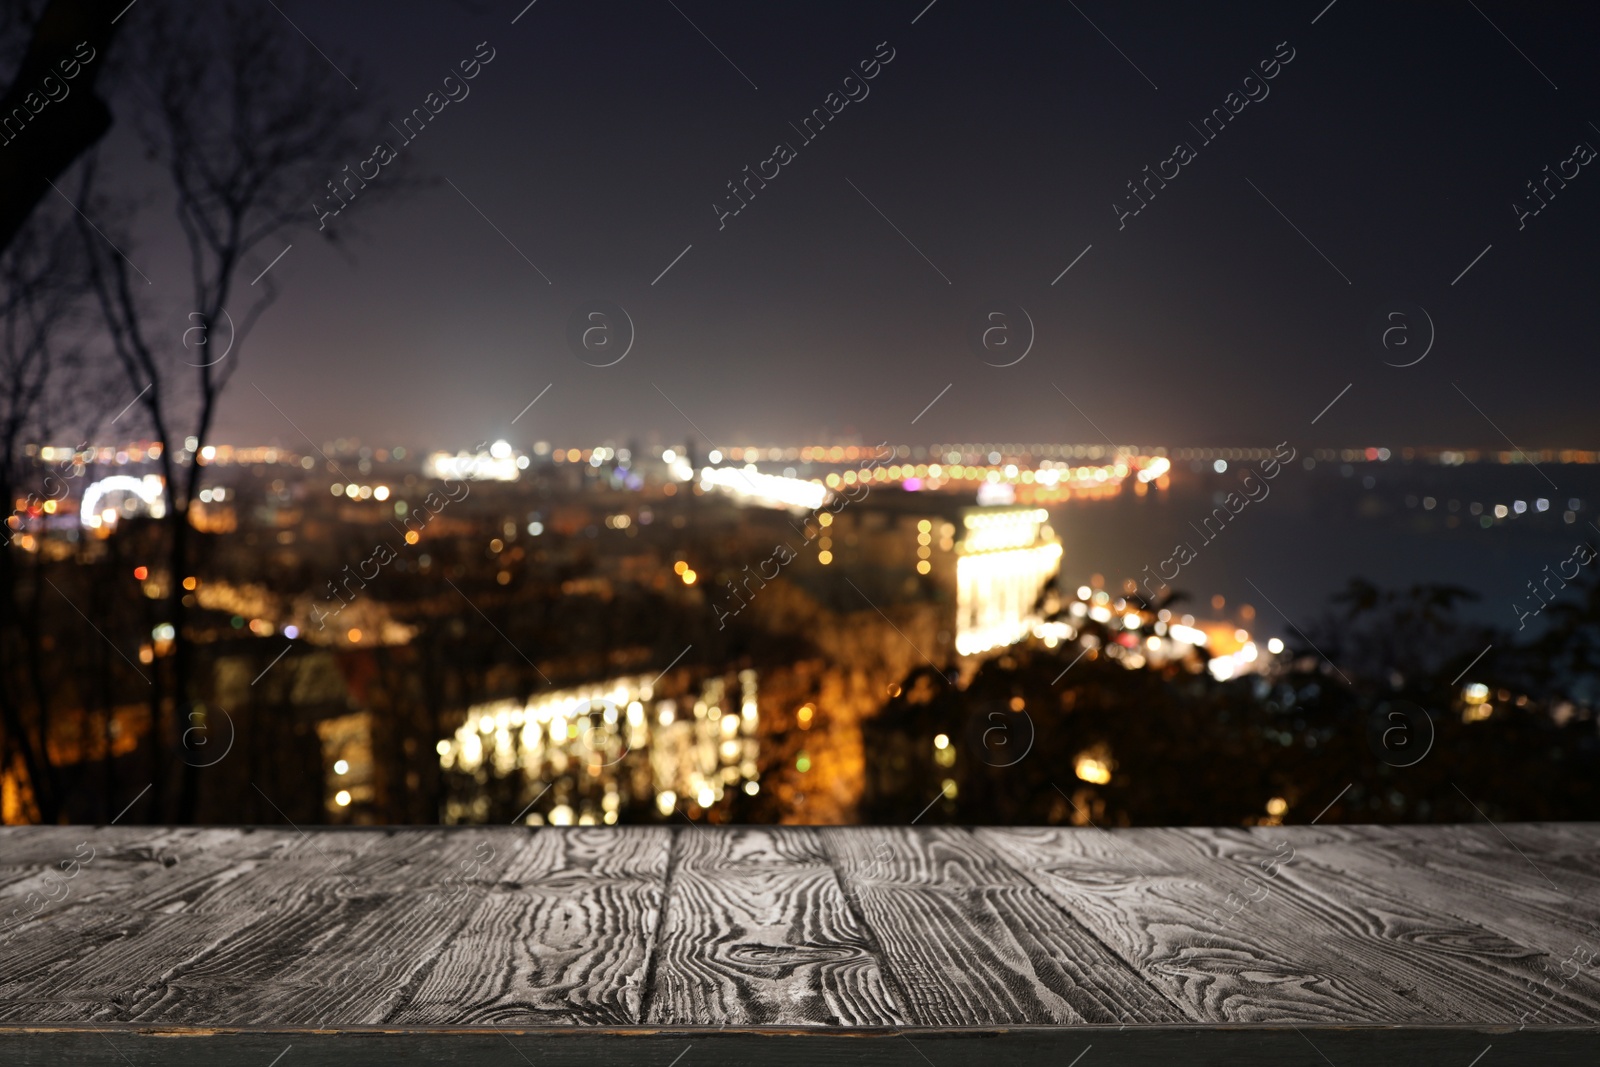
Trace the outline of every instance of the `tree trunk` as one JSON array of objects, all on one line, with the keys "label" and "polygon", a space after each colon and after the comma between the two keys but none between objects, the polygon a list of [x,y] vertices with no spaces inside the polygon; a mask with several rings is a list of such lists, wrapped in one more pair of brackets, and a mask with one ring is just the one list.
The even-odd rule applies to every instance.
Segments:
[{"label": "tree trunk", "polygon": [[[187,593],[182,584],[189,571],[189,545],[191,532],[186,499],[180,511],[179,496],[169,485],[169,498],[174,504],[170,516],[169,568],[171,574],[168,620],[174,629],[171,681],[173,721],[181,767],[174,821],[182,825],[194,822],[198,798],[199,769],[181,756],[184,732],[191,726],[193,647],[186,630],[188,609],[184,601]],[[191,483],[196,475],[191,471],[188,478]]]},{"label": "tree trunk", "polygon": [[[17,622],[24,615],[17,594],[17,567],[9,537],[6,544],[0,547],[0,662],[6,669],[0,673],[0,718],[10,742],[21,756],[23,768],[43,821],[50,824],[57,819],[54,796],[42,767],[39,752],[25,723],[15,695],[23,690],[22,661],[26,641]],[[14,488],[7,479],[0,479],[0,498],[8,502],[14,500]],[[10,652],[14,647],[16,654],[14,665],[18,668],[14,677]],[[16,629],[14,646],[10,633]]]}]

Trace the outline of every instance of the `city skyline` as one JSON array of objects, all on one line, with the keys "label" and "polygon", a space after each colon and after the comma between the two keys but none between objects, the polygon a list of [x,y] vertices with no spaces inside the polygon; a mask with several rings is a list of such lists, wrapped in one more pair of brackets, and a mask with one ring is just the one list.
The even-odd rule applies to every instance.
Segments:
[{"label": "city skyline", "polygon": [[[15,255],[21,324],[51,289],[50,234],[85,257],[46,333],[61,359],[10,437],[12,594],[55,592],[25,604],[66,634],[99,597],[96,677],[145,685],[147,756],[161,773],[166,731],[281,670],[325,672],[336,649],[369,740],[326,687],[313,705],[325,745],[355,744],[322,778],[331,812],[368,803],[348,766],[407,768],[441,800],[439,768],[415,763],[475,704],[661,670],[762,670],[762,761],[806,775],[830,760],[777,738],[804,706],[842,740],[831,811],[843,818],[862,779],[850,734],[926,667],[964,691],[983,657],[1043,656],[1054,679],[1090,653],[1151,677],[1297,671],[1385,678],[1328,621],[1375,604],[1443,619],[1451,662],[1491,643],[1487,628],[1571,627],[1527,575],[1584,566],[1596,502],[1585,346],[1587,119],[1550,105],[1581,98],[1588,67],[1558,23],[1490,9],[1403,8],[1375,39],[1362,3],[1163,10],[1158,31],[1124,11],[1026,10],[989,22],[957,6],[777,9],[755,23],[733,5],[637,5],[621,17],[574,5],[239,6],[203,18],[157,2],[111,13],[74,63],[101,78],[112,123],[79,167],[57,170]],[[410,748],[376,757],[391,720],[360,681],[369,649],[396,670]],[[431,690],[429,649],[472,649],[449,693]],[[1411,669],[1488,721],[1430,651]],[[1505,689],[1537,703],[1560,721],[1560,692],[1526,677]],[[83,712],[121,722],[109,696],[68,679]],[[200,777],[184,769],[161,801],[192,812]],[[1539,637],[1505,638],[1494,669],[1509,672]],[[55,703],[37,669],[28,678],[42,723]],[[13,642],[41,654],[56,635],[23,628]],[[1077,750],[1103,786],[1113,760]],[[694,796],[722,785],[666,775]],[[707,718],[692,748],[720,747]],[[148,57],[173,54],[155,87]],[[41,814],[64,799],[45,781]]]}]

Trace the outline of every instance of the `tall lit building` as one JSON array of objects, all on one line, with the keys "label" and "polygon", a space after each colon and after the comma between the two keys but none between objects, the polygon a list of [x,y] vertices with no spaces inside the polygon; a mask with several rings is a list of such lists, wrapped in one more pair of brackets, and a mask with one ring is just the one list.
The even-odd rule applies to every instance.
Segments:
[{"label": "tall lit building", "polygon": [[959,655],[972,655],[1014,643],[1027,635],[1036,619],[1033,606],[1045,584],[1058,569],[1063,550],[1042,507],[978,507],[964,510],[961,517],[961,538],[956,545],[957,620],[956,649]]}]

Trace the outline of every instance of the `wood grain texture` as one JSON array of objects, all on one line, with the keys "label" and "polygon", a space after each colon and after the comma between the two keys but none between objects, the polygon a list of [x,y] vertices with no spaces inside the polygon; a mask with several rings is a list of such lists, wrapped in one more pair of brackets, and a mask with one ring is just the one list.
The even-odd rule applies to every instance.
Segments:
[{"label": "wood grain texture", "polygon": [[1113,948],[1130,967],[1180,1005],[1192,1019],[1217,1023],[1357,1021],[1383,1019],[1399,1024],[1433,1019],[1422,1002],[1373,973],[1331,953],[1305,930],[1266,919],[1258,902],[1236,911],[1233,905],[1259,895],[1260,881],[1205,861],[1204,851],[1163,831],[993,829],[977,831],[977,836],[1014,860],[1016,867]]},{"label": "wood grain texture", "polygon": [[887,990],[873,937],[851,908],[814,828],[716,828],[678,827],[669,904],[655,961],[647,1021],[663,1025],[688,1019],[738,1026],[895,1026],[907,1019]]},{"label": "wood grain texture", "polygon": [[916,1026],[954,1026],[1030,1023],[1039,1024],[1119,1023],[1140,1019],[1158,1022],[1177,1021],[1182,1015],[1044,893],[1040,892],[970,831],[939,828],[850,828],[821,832],[849,895],[883,947],[895,990]]},{"label": "wood grain texture", "polygon": [[[3,897],[7,919],[18,902],[26,916],[29,891],[58,897],[0,940],[0,1020],[71,1020],[115,1016],[115,1002],[129,998],[137,984],[170,953],[181,954],[212,936],[218,924],[210,918],[187,916],[187,896],[228,880],[258,839],[235,830],[170,830],[131,828],[79,828],[52,831],[55,840],[23,837],[20,848],[5,848],[6,870],[25,873]],[[247,912],[224,907],[225,922],[236,926],[250,920]],[[83,857],[74,869],[68,860]]]},{"label": "wood grain texture", "polygon": [[[1600,879],[1579,874],[1572,866],[1592,861],[1593,852],[1572,853],[1572,863],[1563,863],[1560,856],[1542,852],[1537,866],[1515,852],[1462,851],[1411,840],[1403,844],[1340,840],[1318,844],[1306,851],[1317,866],[1363,873],[1364,894],[1397,895],[1406,902],[1426,901],[1430,908],[1497,934],[1527,949],[1517,970],[1525,990],[1509,1001],[1519,1020],[1550,1021],[1561,1016],[1580,1020],[1596,1016],[1592,1006],[1600,996],[1600,976],[1590,962],[1600,955]],[[1268,831],[1256,829],[1251,835],[1259,838]]]},{"label": "wood grain texture", "polygon": [[511,855],[501,876],[483,891],[449,893],[435,906],[440,915],[456,907],[467,917],[437,962],[420,975],[384,1019],[385,1024],[413,1026],[474,1024],[563,1026],[626,1025],[640,1020],[644,981],[660,918],[672,833],[665,828],[647,827],[620,834],[602,830],[544,830],[533,832],[524,849]]},{"label": "wood grain texture", "polygon": [[[1254,836],[1243,830],[1151,830],[1176,850],[1194,849],[1196,866],[1213,862],[1239,879],[1254,878],[1269,891],[1240,921],[1298,930],[1353,972],[1374,974],[1422,1003],[1430,1016],[1452,1022],[1516,1022],[1535,1006],[1528,987],[1538,978],[1538,951],[1499,929],[1456,916],[1434,903],[1431,895],[1417,895],[1388,880],[1381,865],[1346,855],[1344,864],[1325,856],[1314,844],[1275,865],[1275,875],[1266,878],[1261,866],[1275,855],[1269,841],[1288,842],[1281,832]],[[1600,1001],[1572,986],[1547,1011],[1552,1021],[1578,1022],[1600,1018]]]},{"label": "wood grain texture", "polygon": [[[473,853],[480,830],[457,836],[436,830],[409,834],[385,848],[384,834],[328,834],[309,839],[291,831],[266,830],[236,837],[214,835],[110,848],[105,868],[85,867],[83,893],[58,918],[78,929],[66,953],[54,955],[48,978],[30,983],[31,1017],[202,1024],[220,1018],[248,1025],[265,1016],[284,1023],[313,1024],[325,1020],[375,1022],[410,972],[421,966],[464,916],[448,912],[444,923],[424,908],[427,891],[447,877],[454,863]],[[361,877],[342,873],[373,849],[384,853],[392,874]],[[0,1007],[0,1018],[17,1018],[17,1012]],[[46,1014],[39,1001],[56,1003]]]},{"label": "wood grain texture", "polygon": [[[0,829],[0,920],[20,908],[23,920],[0,935],[0,1062],[53,1062],[40,1049],[121,1064],[104,1037],[184,1027],[199,1035],[237,1027],[293,1030],[297,1058],[316,1033],[462,1034],[452,1051],[403,1053],[405,1062],[556,1062],[577,1048],[559,1035],[625,1034],[638,1061],[665,1064],[696,1042],[692,1066],[760,1054],[760,1047],[726,1043],[735,1033],[889,1035],[893,1040],[822,1045],[834,1062],[973,1063],[994,1053],[943,1039],[978,1031],[1067,1063],[1092,1042],[1095,1062],[1137,1062],[1160,1045],[1150,1034],[1186,1035],[1177,1047],[1215,1057],[1242,1025],[1257,1043],[1227,1047],[1244,1056],[1267,1047],[1321,1063],[1295,1028],[1352,1053],[1367,1049],[1348,1027],[1401,1027],[1384,1033],[1460,1033],[1487,1044],[1520,1041],[1530,1061],[1570,1054],[1562,1034],[1600,1042],[1600,955],[1600,926],[1600,825],[1213,829],[707,828],[703,827],[358,829],[68,827]],[[209,1040],[174,1043],[175,1060],[140,1044],[148,1061],[179,1062]],[[248,1032],[217,1049],[258,1049]],[[628,1059],[589,1049],[596,1063]]]},{"label": "wood grain texture", "polygon": [[[464,867],[489,854],[480,847],[501,833],[476,829],[460,836],[430,830],[428,842],[408,841],[415,851],[387,873],[344,874],[346,868],[360,868],[366,849],[329,864],[321,854],[296,853],[310,869],[297,862],[262,865],[253,877],[229,890],[262,901],[261,918],[170,967],[161,977],[161,1002],[145,996],[129,1007],[129,1018],[141,1021],[179,1017],[191,1023],[201,1018],[229,1017],[260,1025],[265,1004],[274,1019],[304,1025],[330,1026],[348,1018],[380,1023],[399,1002],[405,988],[436,957],[472,914],[468,903],[482,888],[469,882],[460,903],[438,904],[439,897],[460,885]],[[513,852],[526,838],[505,837],[504,846]]]}]

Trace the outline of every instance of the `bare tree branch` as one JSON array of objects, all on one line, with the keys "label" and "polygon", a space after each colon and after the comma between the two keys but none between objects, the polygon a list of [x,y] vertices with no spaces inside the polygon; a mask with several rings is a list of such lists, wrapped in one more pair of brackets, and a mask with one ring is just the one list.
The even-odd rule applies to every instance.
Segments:
[{"label": "bare tree branch", "polygon": [[[139,61],[128,66],[130,105],[144,151],[165,173],[190,262],[189,311],[208,332],[231,320],[234,330],[225,365],[209,357],[196,364],[168,364],[166,354],[178,346],[154,335],[151,324],[161,321],[153,291],[130,283],[128,262],[88,239],[95,292],[114,350],[160,443],[167,507],[163,519],[167,541],[167,620],[175,630],[171,657],[157,671],[151,699],[153,721],[175,720],[180,737],[193,701],[193,636],[185,625],[188,611],[182,582],[191,567],[190,508],[203,478],[203,452],[214,429],[225,389],[238,370],[245,339],[279,294],[274,283],[247,293],[249,306],[231,310],[242,265],[259,246],[316,217],[306,205],[346,165],[367,155],[376,118],[320,56],[310,54],[266,5],[229,2],[198,8],[165,0],[149,0],[124,47]],[[197,769],[185,762],[179,792],[170,804],[158,787],[158,801],[180,822],[192,821],[197,798]],[[83,203],[89,202],[96,168],[92,161],[84,166]],[[397,180],[366,194],[373,201],[407,187]],[[127,217],[106,203],[91,210],[96,217]]]}]

